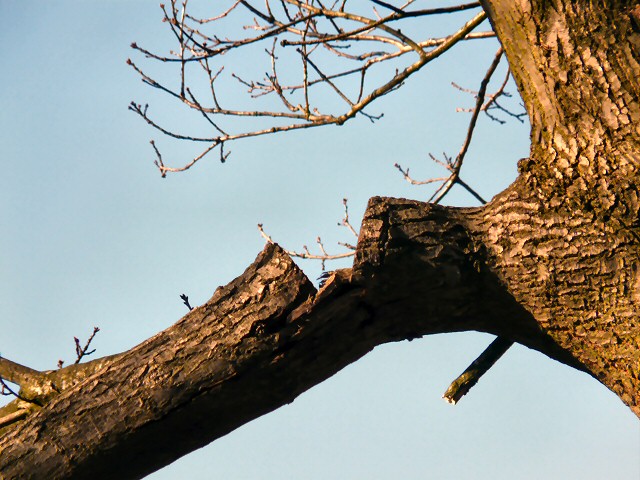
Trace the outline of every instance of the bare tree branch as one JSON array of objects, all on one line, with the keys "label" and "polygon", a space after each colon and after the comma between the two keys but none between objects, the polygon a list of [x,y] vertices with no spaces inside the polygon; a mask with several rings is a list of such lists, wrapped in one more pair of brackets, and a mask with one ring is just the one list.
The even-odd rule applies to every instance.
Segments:
[{"label": "bare tree branch", "polygon": [[513,341],[498,336],[483,352],[477,359],[473,361],[457,379],[453,381],[443,396],[446,401],[452,404],[456,404],[478,381],[481,376],[485,374],[506,351],[513,345]]},{"label": "bare tree branch", "polygon": [[[164,178],[167,173],[185,171],[220,146],[220,160],[224,163],[230,152],[224,152],[224,144],[231,141],[292,130],[333,124],[340,125],[359,114],[373,122],[381,118],[382,114],[373,115],[365,112],[365,108],[379,98],[388,94],[403,84],[408,78],[461,41],[494,36],[492,32],[472,32],[487,17],[482,11],[455,32],[444,38],[415,39],[396,26],[397,22],[410,18],[459,12],[481,7],[477,2],[453,6],[409,11],[410,1],[399,7],[377,0],[370,2],[391,11],[381,17],[374,8],[374,18],[345,9],[345,2],[327,7],[320,1],[280,0],[278,10],[266,1],[264,8],[257,8],[249,1],[239,0],[218,15],[199,19],[187,13],[187,0],[171,0],[170,9],[163,8],[164,16],[178,42],[178,51],[169,55],[155,54],[133,43],[132,47],[150,58],[164,62],[180,62],[179,88],[174,89],[154,79],[130,60],[128,62],[146,84],[166,93],[188,108],[199,113],[213,132],[213,136],[195,136],[182,134],[160,124],[149,116],[148,107],[132,102],[130,108],[156,130],[175,139],[209,144],[189,162],[177,167],[167,166],[155,142],[150,141],[156,156],[155,164]],[[221,107],[218,93],[218,80],[224,66],[215,71],[209,62],[240,48],[247,48],[267,40],[271,40],[271,47],[266,49],[271,72],[259,80],[244,77],[234,72],[230,76],[244,86],[252,99],[272,98],[269,108],[244,109]],[[508,75],[500,88],[485,103],[486,89],[502,55],[500,48],[480,85],[466,137],[455,161],[445,155],[445,162],[430,157],[449,171],[449,176],[422,181],[415,180],[398,164],[394,165],[410,183],[417,185],[442,182],[431,199],[438,204],[456,183],[461,186],[483,204],[485,200],[460,177],[460,170],[469,147],[479,113],[499,106],[496,99],[503,95]],[[202,30],[203,26],[239,13],[239,6],[254,16],[245,26],[245,32],[254,32],[234,39],[217,37]],[[280,76],[278,66],[281,61],[277,48],[284,52],[292,45],[301,61],[301,81],[290,83]],[[316,243],[320,253],[314,255],[305,244],[302,251],[286,251],[292,257],[320,260],[324,271],[325,261],[350,257],[356,247],[344,242],[339,243],[349,251],[336,254],[328,253],[321,239],[317,236]],[[211,103],[207,105],[188,83],[186,65],[195,62],[200,65],[208,81]],[[276,123],[264,128],[231,131],[222,125],[217,117],[263,118]],[[372,68],[394,61],[399,61],[412,54],[418,57],[403,67],[396,67],[386,81],[370,86],[368,74]],[[325,86],[347,105],[342,113],[323,111],[316,103],[316,89]],[[345,62],[346,68],[327,67],[322,51]],[[344,219],[339,223],[357,237],[357,233],[349,221],[346,198]],[[353,86],[344,80],[359,76],[356,92],[349,92]],[[259,232],[268,243],[275,243],[259,223]],[[355,46],[364,47],[357,51],[349,49]]]},{"label": "bare tree branch", "polygon": [[88,349],[95,336],[100,330],[98,327],[94,327],[92,334],[89,337],[84,347],[80,347],[80,342],[78,338],[74,337],[75,346],[76,350],[76,355],[77,357],[74,363],[77,364],[81,361],[83,357],[90,355],[95,352],[95,349],[88,352]]},{"label": "bare tree branch", "polygon": [[[219,146],[221,151],[228,142],[257,136],[326,125],[340,125],[359,114],[375,122],[383,115],[366,113],[365,109],[377,99],[395,90],[412,75],[461,41],[494,36],[493,32],[472,32],[487,16],[481,11],[451,35],[441,38],[413,39],[395,24],[404,20],[424,16],[455,13],[480,8],[477,2],[448,7],[408,11],[410,2],[379,18],[345,10],[344,4],[328,6],[316,1],[281,0],[278,6],[266,1],[265,8],[259,8],[248,1],[237,1],[221,13],[207,18],[197,18],[187,11],[187,1],[171,0],[169,7],[163,9],[164,19],[178,43],[178,49],[166,55],[155,53],[133,42],[132,47],[149,59],[180,65],[178,86],[174,88],[156,79],[132,61],[127,61],[144,83],[167,94],[201,116],[214,133],[205,136],[187,135],[161,124],[150,116],[147,105],[132,102],[129,108],[162,134],[175,139],[209,144],[200,153],[181,166],[173,167],[166,164],[156,144],[152,143],[156,156],[155,163],[162,175],[187,170]],[[224,67],[215,70],[210,63],[240,48],[248,48],[267,40],[272,42],[267,52],[272,71],[259,80],[246,78],[232,71],[230,76],[246,87],[251,98],[269,97],[268,108],[227,108],[220,105],[218,89],[227,87],[219,79]],[[285,82],[278,71],[281,53],[286,53],[291,45],[302,62],[299,82]],[[226,20],[238,22],[238,15],[246,21],[243,35],[233,38],[221,38],[204,30],[209,24]],[[195,62],[200,65],[210,88],[210,103],[206,101],[192,83],[187,65]],[[321,87],[327,87],[346,103],[346,108],[342,112],[326,111],[318,104]],[[272,123],[255,129],[255,121],[246,129],[228,129],[217,117],[263,118]],[[369,70],[392,61],[406,63],[391,67],[391,76],[376,85],[369,81]],[[327,61],[327,54],[343,62],[333,65]],[[407,64],[403,57],[411,54],[418,56]],[[356,82],[343,82],[350,77],[359,78]],[[220,158],[226,160],[229,151]]]},{"label": "bare tree branch", "polygon": [[440,202],[443,198],[457,182],[462,165],[472,139],[478,117],[482,109],[483,104],[487,87],[503,55],[503,50],[501,46],[496,53],[490,66],[481,82],[476,101],[476,105],[471,117],[464,142],[455,160],[452,165],[452,173],[448,180],[441,185],[432,196],[429,201],[436,203]]}]

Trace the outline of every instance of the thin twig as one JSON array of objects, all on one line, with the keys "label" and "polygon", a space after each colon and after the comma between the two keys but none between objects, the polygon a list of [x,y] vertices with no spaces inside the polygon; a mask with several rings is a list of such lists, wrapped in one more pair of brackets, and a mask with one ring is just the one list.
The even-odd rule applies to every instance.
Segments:
[{"label": "thin twig", "polygon": [[5,396],[11,395],[23,401],[31,403],[29,400],[23,397],[18,393],[9,387],[2,377],[0,377],[0,387],[1,385],[0,394],[1,394]]},{"label": "thin twig", "polygon": [[[306,246],[303,246],[303,252],[299,252],[291,250],[284,250],[289,256],[305,259],[312,259],[324,261],[329,260],[333,260],[351,257],[354,256],[354,252],[347,252],[339,254],[329,254],[325,252],[319,255],[311,253]],[[275,243],[271,237],[264,231],[262,224],[258,224],[258,229],[262,237],[269,243]],[[322,245],[321,241],[317,244]],[[321,238],[319,236],[317,240]],[[324,250],[323,246],[321,250]]]},{"label": "thin twig", "polygon": [[188,296],[185,294],[180,294],[180,298],[181,298],[184,304],[190,311],[194,309],[193,308],[190,304]]},{"label": "thin twig", "polygon": [[95,336],[100,330],[98,327],[94,327],[93,331],[86,343],[84,347],[80,347],[80,342],[78,338],[74,337],[76,352],[77,357],[74,364],[78,364],[84,356],[92,355],[96,350],[94,349],[88,352],[88,349]]},{"label": "thin twig", "polygon": [[[130,60],[128,62],[146,84],[168,94],[199,114],[216,133],[211,136],[198,136],[183,134],[161,125],[149,115],[147,106],[132,102],[130,108],[152,127],[165,135],[179,140],[208,143],[207,147],[187,163],[179,167],[167,167],[156,145],[151,143],[156,155],[156,164],[162,175],[187,170],[214,149],[220,147],[220,158],[223,162],[229,154],[222,151],[226,142],[263,135],[332,124],[340,125],[360,113],[374,122],[383,115],[370,115],[364,111],[369,104],[399,87],[414,73],[461,41],[494,34],[487,32],[471,33],[487,17],[482,11],[451,36],[439,39],[415,40],[409,37],[399,28],[392,28],[389,24],[406,18],[461,11],[479,7],[478,2],[439,9],[406,11],[413,2],[407,2],[388,15],[376,19],[346,11],[346,2],[337,1],[327,7],[320,1],[280,0],[281,10],[280,15],[268,0],[262,9],[257,8],[248,0],[238,0],[220,14],[198,20],[187,12],[188,0],[171,0],[171,8],[163,8],[164,17],[178,43],[178,50],[167,55],[158,55],[133,43],[132,47],[149,58],[165,62],[180,62],[179,86],[175,91],[153,78]],[[252,98],[272,94],[280,100],[281,109],[265,110],[222,109],[213,84],[222,71],[222,67],[214,74],[209,65],[210,59],[269,39],[274,42],[269,52],[273,72],[265,77],[265,81],[245,80],[235,73],[230,74],[247,87]],[[258,32],[234,39],[208,34],[202,29],[211,22],[224,20],[239,6],[255,16],[252,24],[246,26],[245,32]],[[296,44],[302,60],[302,82],[283,86],[278,75],[276,50],[277,40],[284,46]],[[371,67],[411,53],[417,54],[419,58],[406,68],[396,69],[390,80],[365,92],[365,76]],[[311,88],[321,84],[330,87],[348,105],[342,113],[322,113],[312,103]],[[209,82],[213,105],[204,105],[187,83],[186,63],[199,61]],[[260,117],[274,119],[276,125],[231,133],[215,116]],[[333,55],[359,63],[356,67],[329,73],[314,55],[313,45],[322,45]],[[385,46],[382,50],[370,49],[359,54],[347,53],[344,49],[350,42],[376,42]],[[357,98],[336,83],[336,79],[352,76],[359,75]],[[286,98],[285,92],[293,93],[302,90],[302,101],[298,103]],[[317,79],[310,79],[311,70],[318,75]],[[283,124],[280,119],[289,119],[291,123]]]},{"label": "thin twig", "polygon": [[349,220],[348,205],[348,199],[343,197],[344,214],[343,218],[339,224],[337,225],[347,227],[352,234],[357,238],[359,237],[359,233],[356,231],[352,225]]}]

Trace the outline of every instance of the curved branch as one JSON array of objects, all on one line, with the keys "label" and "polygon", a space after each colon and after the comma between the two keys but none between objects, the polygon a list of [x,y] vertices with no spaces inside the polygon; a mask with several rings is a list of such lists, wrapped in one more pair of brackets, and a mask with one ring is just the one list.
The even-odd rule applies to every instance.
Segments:
[{"label": "curved branch", "polygon": [[480,209],[455,209],[406,200],[373,198],[369,203],[361,229],[353,268],[331,272],[319,292],[279,246],[270,243],[240,277],[218,290],[208,302],[192,310],[171,327],[125,353],[107,360],[82,380],[50,400],[45,406],[0,437],[0,470],[7,478],[139,478],[214,440],[245,423],[287,403],[382,343],[416,338],[428,334],[470,330],[486,331],[534,348],[566,364],[588,371],[590,359],[577,350],[562,349],[544,330],[530,312],[517,302],[493,268],[496,259],[486,254],[493,238],[487,233],[512,217],[491,215],[492,225],[479,220],[496,205]]},{"label": "curved branch", "polygon": [[501,337],[497,337],[467,368],[466,370],[453,381],[444,394],[443,397],[448,403],[455,404],[475,386],[479,380],[512,345],[515,342]]}]

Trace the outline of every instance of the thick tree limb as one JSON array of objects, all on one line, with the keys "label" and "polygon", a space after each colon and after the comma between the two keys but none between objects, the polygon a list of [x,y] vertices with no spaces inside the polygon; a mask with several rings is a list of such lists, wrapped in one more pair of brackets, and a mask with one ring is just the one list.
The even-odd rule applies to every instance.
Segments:
[{"label": "thick tree limb", "polygon": [[[481,1],[504,48],[532,125],[530,156],[519,163],[520,176],[512,187],[495,199],[485,213],[486,222],[496,224],[487,230],[488,256],[494,259],[495,271],[521,305],[534,314],[540,326],[564,349],[580,359],[588,371],[615,392],[636,414],[640,416],[640,352],[637,341],[640,337],[638,263],[640,251],[638,186],[640,182],[640,33],[633,19],[636,0],[621,0],[605,4],[559,0],[547,1],[508,2],[500,0]],[[520,226],[502,221],[496,222],[496,217],[522,219]]]},{"label": "thick tree limb", "polygon": [[[640,66],[634,53],[639,40],[630,16],[631,0],[601,7],[581,2],[510,2],[487,0],[482,2],[502,41],[533,123],[531,158],[521,162],[519,180],[481,209],[456,209],[399,199],[371,198],[360,232],[353,268],[334,272],[319,293],[279,246],[269,244],[240,277],[216,292],[208,303],[191,311],[175,325],[125,353],[55,372],[35,372],[3,361],[0,368],[23,387],[36,377],[49,389],[41,399],[42,408],[6,428],[0,440],[0,479],[140,478],[253,419],[287,403],[382,343],[415,338],[428,334],[472,330],[488,332],[535,349],[594,376],[614,392],[640,417],[640,268],[638,170],[640,164],[638,86]],[[12,416],[22,408],[15,404],[0,417]],[[591,66],[589,72],[575,66]]]},{"label": "thick tree limb", "polygon": [[584,363],[570,350],[563,349],[542,330],[537,320],[512,297],[492,268],[476,222],[482,210],[447,208],[415,201],[375,198],[370,201],[361,229],[354,268],[334,272],[319,293],[279,246],[269,244],[242,276],[217,291],[210,301],[190,312],[176,324],[126,353],[103,360],[90,376],[64,390],[35,413],[0,437],[0,478],[139,478],[210,442],[249,421],[294,400],[301,393],[366,354],[377,345],[436,333],[469,330],[486,331],[527,345],[576,368],[587,369]]}]

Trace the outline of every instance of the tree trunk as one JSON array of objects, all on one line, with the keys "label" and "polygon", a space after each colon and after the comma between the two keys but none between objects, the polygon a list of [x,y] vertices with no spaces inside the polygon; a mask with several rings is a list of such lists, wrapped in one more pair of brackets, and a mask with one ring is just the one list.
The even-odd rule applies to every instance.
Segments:
[{"label": "tree trunk", "polygon": [[25,420],[8,428],[0,439],[0,478],[139,478],[290,401],[382,343],[415,338],[427,334],[469,330],[486,331],[524,344],[596,377],[640,416],[640,281],[637,171],[640,160],[640,119],[639,88],[640,14],[635,2],[510,1],[488,0],[482,2],[504,47],[532,123],[531,157],[520,161],[518,181],[481,209],[454,209],[407,200],[371,198],[363,221],[353,268],[334,272],[319,292],[279,247],[269,244],[245,273],[168,329],[127,352],[80,369],[84,376],[62,388],[53,373],[42,373],[50,386],[44,406]]},{"label": "tree trunk", "polygon": [[638,319],[640,295],[638,168],[640,161],[640,9],[635,1],[619,2],[548,1],[528,2],[486,1],[484,5],[503,44],[532,124],[530,158],[521,161],[519,179],[482,212],[480,220],[493,269],[520,305],[532,313],[543,332],[640,415],[640,323]]}]

